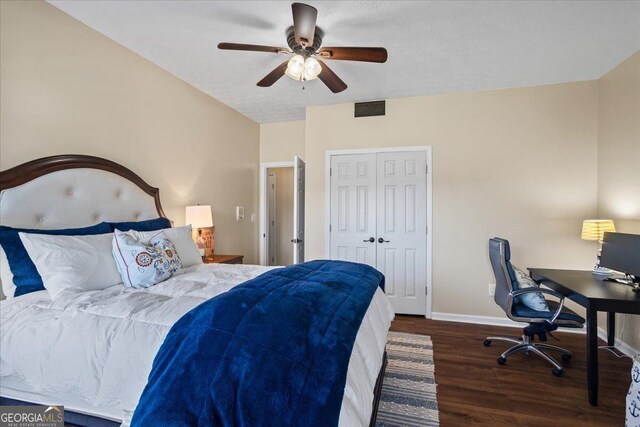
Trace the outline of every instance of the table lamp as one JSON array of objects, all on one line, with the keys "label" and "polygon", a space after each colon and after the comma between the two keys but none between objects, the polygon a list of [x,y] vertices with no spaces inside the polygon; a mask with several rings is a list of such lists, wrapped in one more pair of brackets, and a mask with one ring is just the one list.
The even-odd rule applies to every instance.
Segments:
[{"label": "table lamp", "polygon": [[592,219],[594,220],[584,220],[583,223],[581,237],[584,240],[597,241],[597,260],[592,272],[596,274],[607,275],[613,274],[612,273],[611,269],[599,266],[601,253],[603,236],[605,232],[616,232],[614,221],[606,219],[602,220]]},{"label": "table lamp", "polygon": [[213,226],[212,215],[212,210],[210,205],[197,205],[195,206],[187,206],[185,209],[185,224],[191,224],[193,228],[196,228],[198,233],[197,238],[194,240],[203,258],[205,255],[205,242],[202,236],[202,228]]}]

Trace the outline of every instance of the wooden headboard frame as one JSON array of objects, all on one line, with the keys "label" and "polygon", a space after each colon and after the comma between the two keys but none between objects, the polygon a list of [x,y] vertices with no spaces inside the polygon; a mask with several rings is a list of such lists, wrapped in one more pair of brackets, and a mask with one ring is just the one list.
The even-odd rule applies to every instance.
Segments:
[{"label": "wooden headboard frame", "polygon": [[63,170],[85,168],[102,170],[116,174],[130,181],[136,185],[146,193],[154,198],[156,208],[159,216],[167,218],[162,208],[159,193],[159,189],[150,185],[131,170],[117,163],[110,160],[94,156],[74,154],[65,154],[40,158],[14,167],[5,171],[0,171],[0,191],[19,186],[47,174]]}]

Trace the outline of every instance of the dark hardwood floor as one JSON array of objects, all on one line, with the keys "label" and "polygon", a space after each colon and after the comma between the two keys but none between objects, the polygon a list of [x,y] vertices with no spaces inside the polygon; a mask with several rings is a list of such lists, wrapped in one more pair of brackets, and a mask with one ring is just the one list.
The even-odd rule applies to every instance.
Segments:
[{"label": "dark hardwood floor", "polygon": [[549,365],[537,356],[518,353],[509,357],[506,365],[500,367],[496,361],[500,353],[508,348],[508,344],[495,342],[489,347],[483,346],[484,337],[492,335],[518,338],[521,329],[427,320],[420,316],[404,316],[398,315],[391,326],[393,331],[430,335],[433,342],[440,422],[442,426],[624,426],[625,401],[630,382],[631,359],[627,358],[620,359],[606,350],[599,351],[600,373],[599,407],[589,406],[587,395],[586,360],[586,336],[581,334],[561,333],[553,334],[561,340],[557,343],[550,337],[549,342],[573,351],[573,360],[564,364],[566,368],[562,377],[553,376]]}]

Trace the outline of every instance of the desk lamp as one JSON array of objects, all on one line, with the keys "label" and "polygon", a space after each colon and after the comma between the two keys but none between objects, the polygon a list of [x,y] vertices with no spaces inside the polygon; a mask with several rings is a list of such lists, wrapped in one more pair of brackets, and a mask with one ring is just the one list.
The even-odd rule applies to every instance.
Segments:
[{"label": "desk lamp", "polygon": [[603,237],[605,232],[615,232],[615,226],[612,220],[604,219],[605,220],[594,219],[590,220],[584,220],[583,223],[581,237],[584,240],[597,241],[597,258],[596,263],[592,271],[595,274],[604,275],[608,275],[612,274],[612,270],[600,266],[600,258],[601,254]]},{"label": "desk lamp", "polygon": [[205,255],[205,242],[202,236],[202,228],[213,226],[212,215],[212,210],[210,205],[197,205],[195,206],[187,206],[185,209],[185,224],[191,224],[193,228],[196,228],[198,233],[197,238],[194,240],[203,258]]}]

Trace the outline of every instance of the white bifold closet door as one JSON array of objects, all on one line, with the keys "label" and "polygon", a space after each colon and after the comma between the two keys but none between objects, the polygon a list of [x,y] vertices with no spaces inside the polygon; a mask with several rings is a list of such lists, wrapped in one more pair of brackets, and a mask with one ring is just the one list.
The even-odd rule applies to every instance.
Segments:
[{"label": "white bifold closet door", "polygon": [[412,314],[426,314],[427,210],[426,151],[386,152],[367,154],[331,155],[330,236],[330,258],[369,264],[384,273],[386,282],[385,291],[397,313]]}]

